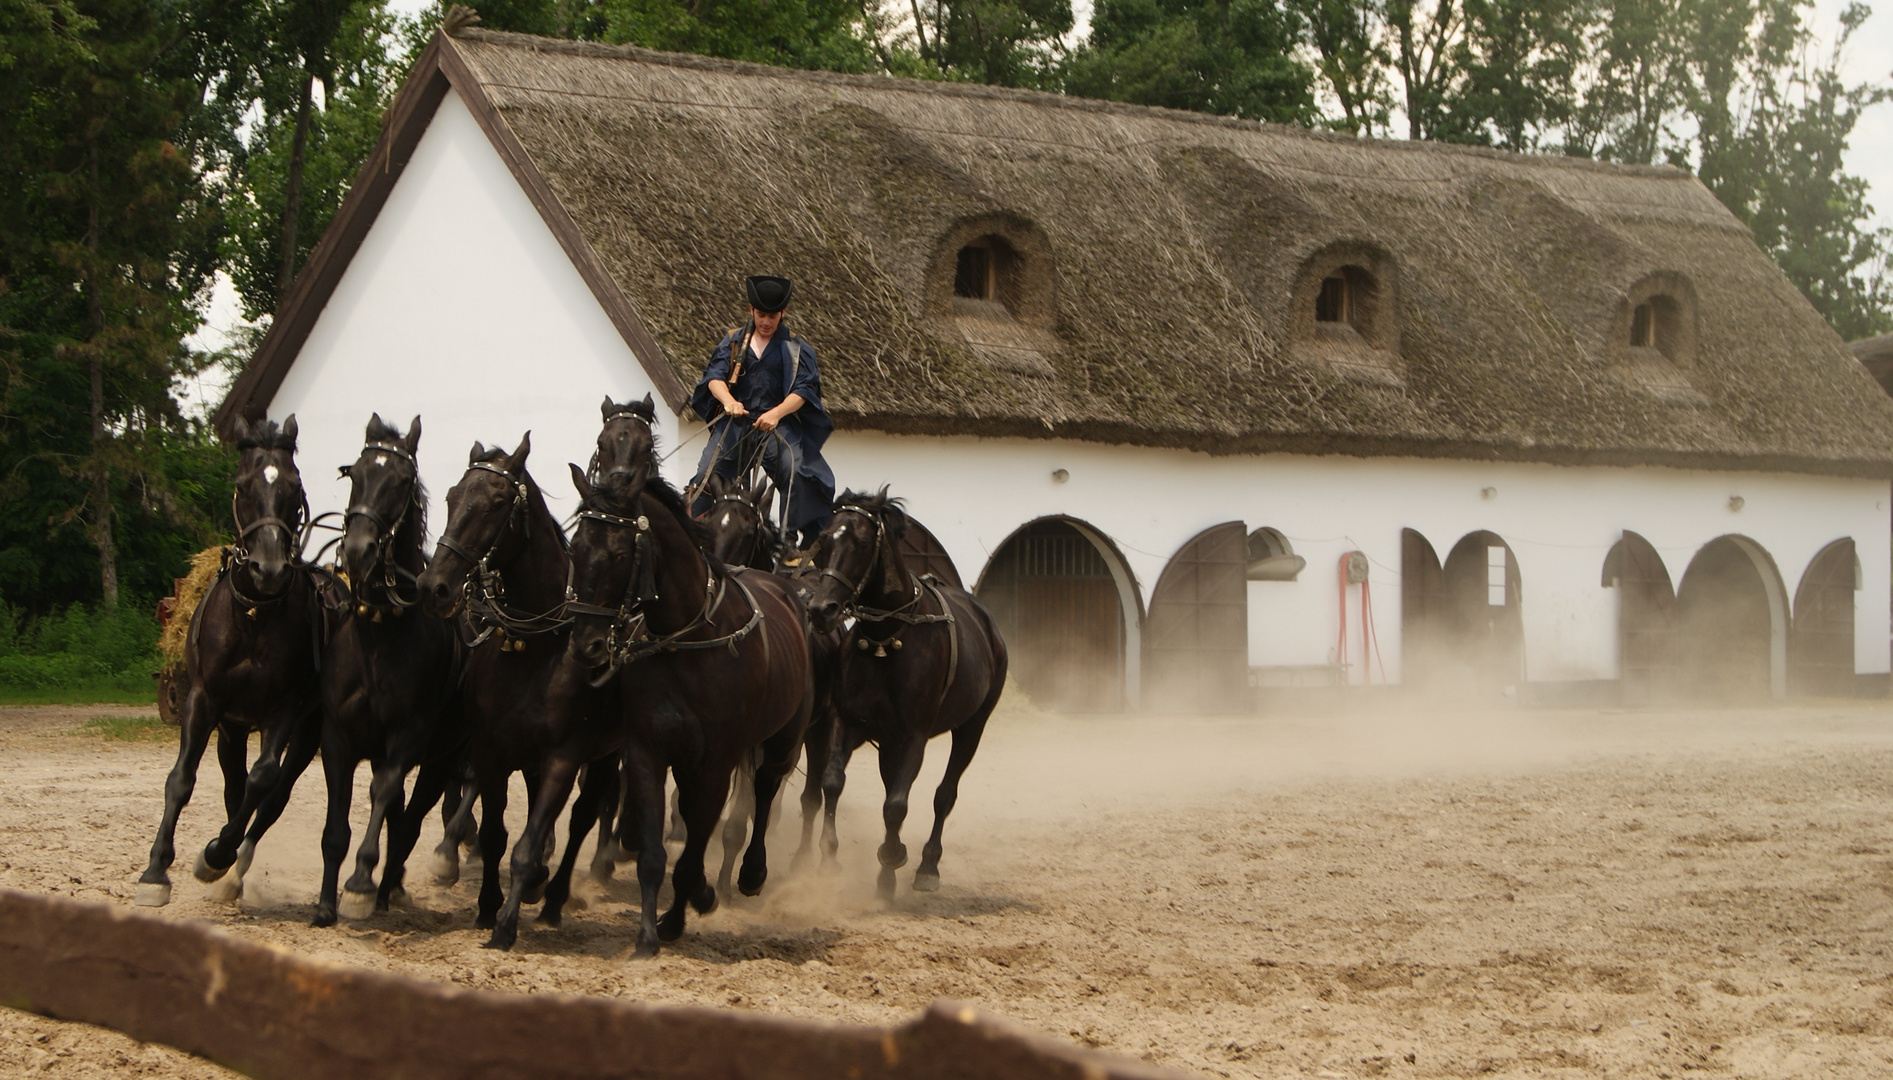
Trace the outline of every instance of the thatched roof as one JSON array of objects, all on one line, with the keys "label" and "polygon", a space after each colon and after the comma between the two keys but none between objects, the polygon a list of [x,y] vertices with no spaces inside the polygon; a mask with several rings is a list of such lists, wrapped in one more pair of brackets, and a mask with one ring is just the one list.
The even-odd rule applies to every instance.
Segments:
[{"label": "thatched roof", "polygon": [[[675,408],[719,335],[739,320],[742,275],[770,271],[796,279],[792,325],[821,351],[829,407],[842,428],[1060,437],[1229,452],[1332,452],[1893,474],[1893,403],[1731,214],[1688,173],[1416,143],[1361,140],[1249,122],[992,88],[806,72],[472,29],[436,39],[389,130],[398,145],[405,116],[425,114],[429,62],[465,96],[565,244]],[[1037,274],[1006,308],[951,299],[958,246],[989,232],[1004,237]],[[1384,307],[1359,334],[1313,322],[1313,291],[1344,263],[1371,269]],[[1631,306],[1653,290],[1681,303],[1683,353],[1626,348]],[[233,394],[233,409],[255,408],[281,380],[259,372]],[[301,340],[282,325],[257,362],[284,366]]]}]

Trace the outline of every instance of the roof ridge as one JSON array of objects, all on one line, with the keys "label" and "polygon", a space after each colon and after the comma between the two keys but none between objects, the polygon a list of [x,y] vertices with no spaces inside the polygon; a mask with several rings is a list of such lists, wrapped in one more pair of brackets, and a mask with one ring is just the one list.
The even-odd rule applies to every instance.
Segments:
[{"label": "roof ridge", "polygon": [[1676,166],[1618,163],[1554,154],[1522,153],[1491,147],[1410,139],[1386,139],[1352,136],[1332,131],[1176,109],[1078,97],[1052,92],[1001,87],[974,83],[923,80],[883,74],[856,74],[792,68],[685,53],[668,52],[631,45],[612,45],[487,29],[474,25],[454,30],[449,37],[538,52],[630,61],[654,65],[731,74],[785,78],[820,84],[1008,101],[1110,115],[1137,116],[1307,139],[1333,144],[1354,145],[1395,152],[1468,156],[1544,168],[1569,168],[1614,175],[1677,180],[1693,180],[1693,174]]}]

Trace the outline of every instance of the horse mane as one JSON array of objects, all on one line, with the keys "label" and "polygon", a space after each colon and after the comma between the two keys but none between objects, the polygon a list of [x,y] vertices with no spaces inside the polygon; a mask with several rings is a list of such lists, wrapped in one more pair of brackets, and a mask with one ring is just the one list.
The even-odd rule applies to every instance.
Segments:
[{"label": "horse mane", "polygon": [[836,500],[833,509],[856,508],[875,516],[881,520],[888,536],[895,541],[902,539],[908,530],[909,519],[905,511],[905,502],[903,498],[889,496],[889,485],[883,485],[879,491],[871,494],[850,489],[844,491]]},{"label": "horse mane", "polygon": [[279,450],[294,452],[296,448],[296,433],[285,432],[275,421],[264,419],[249,426],[246,434],[240,436],[236,444],[239,451],[250,449]]}]

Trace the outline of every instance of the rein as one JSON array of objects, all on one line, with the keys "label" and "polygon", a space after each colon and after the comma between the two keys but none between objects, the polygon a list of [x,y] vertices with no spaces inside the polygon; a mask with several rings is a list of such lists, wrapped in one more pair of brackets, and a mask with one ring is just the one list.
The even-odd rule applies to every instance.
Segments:
[{"label": "rein", "polygon": [[[404,447],[384,442],[371,442],[364,445],[364,451],[374,450],[395,454],[408,462],[412,471],[408,492],[398,513],[391,523],[372,507],[362,504],[350,506],[343,515],[344,527],[356,517],[366,517],[377,530],[375,542],[376,562],[382,571],[380,586],[381,597],[386,607],[401,615],[419,603],[418,588],[414,599],[405,599],[399,594],[401,579],[418,586],[418,576],[399,565],[389,555],[389,548],[414,507],[415,486],[419,483],[418,463]],[[385,606],[367,602],[362,595],[369,583],[363,581],[359,587],[350,582],[350,591],[357,599],[357,614],[366,615],[371,607]]]},{"label": "rein", "polygon": [[[762,610],[748,586],[738,578],[707,573],[705,601],[696,616],[680,630],[654,637],[646,632],[645,604],[656,599],[654,542],[648,517],[641,514],[632,518],[587,508],[577,516],[617,528],[635,529],[632,575],[617,608],[579,602],[569,584],[564,609],[572,614],[604,617],[611,620],[607,640],[608,660],[603,673],[591,681],[592,687],[602,687],[624,667],[658,653],[727,647],[734,658],[737,644],[757,628],[763,620]],[[685,636],[711,625],[733,579],[752,612],[744,626],[730,633],[709,639],[685,640]]]}]

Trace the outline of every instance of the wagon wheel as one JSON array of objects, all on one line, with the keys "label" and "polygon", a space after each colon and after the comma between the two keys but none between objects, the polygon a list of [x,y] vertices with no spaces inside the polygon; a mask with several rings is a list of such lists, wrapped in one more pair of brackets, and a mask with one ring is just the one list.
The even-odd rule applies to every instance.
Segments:
[{"label": "wagon wheel", "polygon": [[155,677],[157,681],[157,703],[160,716],[165,724],[176,727],[181,725],[181,709],[187,688],[187,680],[183,666],[179,664],[171,664],[164,667]]}]

